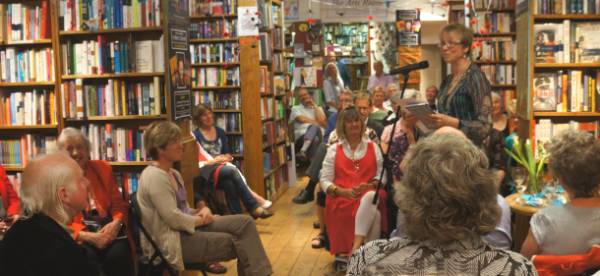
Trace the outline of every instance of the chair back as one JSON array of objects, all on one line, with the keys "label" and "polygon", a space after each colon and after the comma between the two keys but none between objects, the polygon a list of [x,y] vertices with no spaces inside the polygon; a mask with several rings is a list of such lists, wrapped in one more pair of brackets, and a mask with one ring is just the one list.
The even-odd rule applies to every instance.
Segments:
[{"label": "chair back", "polygon": [[[130,220],[133,225],[132,229],[135,236],[135,240],[139,242],[141,235],[140,237],[139,232],[141,232],[149,243],[150,243],[155,253],[149,258],[148,265],[149,267],[144,275],[162,275],[165,270],[170,276],[176,276],[177,274],[176,270],[170,265],[160,250],[158,246],[149,233],[147,229],[143,226],[142,219],[141,210],[137,199],[137,195],[135,192],[130,195],[129,209],[130,213]],[[155,266],[154,262],[156,258],[160,258],[160,263]],[[135,231],[135,229],[139,229],[140,231]]]},{"label": "chair back", "polygon": [[590,275],[599,270],[600,268],[600,245],[594,245],[590,251],[584,254],[574,255],[537,255],[533,256],[532,261],[537,271],[539,276],[570,275]]}]

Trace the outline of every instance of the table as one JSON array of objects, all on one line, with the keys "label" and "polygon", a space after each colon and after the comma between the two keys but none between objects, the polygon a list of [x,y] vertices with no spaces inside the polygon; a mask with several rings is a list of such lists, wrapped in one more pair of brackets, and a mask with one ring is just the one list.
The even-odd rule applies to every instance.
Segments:
[{"label": "table", "polygon": [[529,229],[529,223],[531,216],[537,212],[539,208],[527,205],[523,205],[515,202],[519,195],[515,193],[515,194],[510,195],[505,198],[511,209],[511,210],[515,215],[512,224],[512,237],[513,243],[512,250],[516,252],[520,252],[521,247],[524,241],[527,236]]}]

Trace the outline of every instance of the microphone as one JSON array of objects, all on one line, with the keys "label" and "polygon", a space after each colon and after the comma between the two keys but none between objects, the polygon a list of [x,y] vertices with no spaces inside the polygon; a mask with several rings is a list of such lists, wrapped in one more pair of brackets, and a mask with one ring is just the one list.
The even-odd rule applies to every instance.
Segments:
[{"label": "microphone", "polygon": [[404,74],[408,74],[410,72],[414,70],[418,70],[428,68],[429,66],[428,61],[421,61],[421,62],[414,64],[407,65],[402,67],[395,68],[390,70],[390,75]]}]

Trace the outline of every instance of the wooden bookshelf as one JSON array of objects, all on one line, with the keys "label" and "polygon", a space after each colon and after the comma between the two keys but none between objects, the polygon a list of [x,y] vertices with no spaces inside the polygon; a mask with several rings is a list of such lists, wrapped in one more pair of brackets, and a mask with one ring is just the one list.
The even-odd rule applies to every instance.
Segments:
[{"label": "wooden bookshelf", "polygon": [[516,61],[505,61],[501,60],[495,61],[481,61],[477,60],[472,62],[479,65],[487,65],[504,64],[516,64]]},{"label": "wooden bookshelf", "polygon": [[584,69],[586,68],[595,69],[600,67],[600,63],[536,63],[535,65],[534,63],[534,68],[541,68],[560,69],[564,68],[566,69],[570,68],[579,69],[579,68]]},{"label": "wooden bookshelf", "polygon": [[193,39],[190,39],[190,43],[204,43],[223,42],[233,42],[238,41],[238,38],[197,38]]},{"label": "wooden bookshelf", "polygon": [[219,86],[215,87],[194,87],[193,86],[192,91],[201,90],[232,90],[237,89],[237,90],[241,89],[241,86]]},{"label": "wooden bookshelf", "polygon": [[560,21],[564,20],[585,21],[596,20],[600,20],[600,15],[596,14],[536,14],[532,16],[532,17],[534,21],[539,21],[556,20]]},{"label": "wooden bookshelf", "polygon": [[600,112],[546,112],[536,111],[532,114],[536,117],[587,117],[600,119]]},{"label": "wooden bookshelf", "polygon": [[476,33],[473,35],[476,37],[512,37],[516,36],[516,32],[506,32],[504,33],[490,33],[486,34]]},{"label": "wooden bookshelf", "polygon": [[156,77],[160,77],[164,76],[164,72],[141,73],[137,72],[133,72],[129,73],[118,73],[102,74],[80,75],[63,75],[62,80],[86,79],[99,79],[120,78],[139,78]]},{"label": "wooden bookshelf", "polygon": [[167,115],[124,115],[122,116],[89,116],[85,118],[81,119],[65,119],[66,122],[78,122],[99,121],[133,121],[152,120],[156,120],[167,119]]},{"label": "wooden bookshelf", "polygon": [[192,67],[205,67],[222,66],[226,67],[231,66],[239,66],[239,62],[213,62],[209,63],[196,63],[189,65]]},{"label": "wooden bookshelf", "polygon": [[4,125],[0,125],[0,130],[32,130],[30,131],[39,130],[56,130],[58,127],[58,125],[14,125],[8,126]]},{"label": "wooden bookshelf", "polygon": [[51,87],[56,85],[56,83],[54,82],[0,82],[0,87]]},{"label": "wooden bookshelf", "polygon": [[24,168],[23,166],[7,165],[9,166],[3,166],[5,170],[5,171],[10,172],[21,172],[25,169]]},{"label": "wooden bookshelf", "polygon": [[37,45],[51,45],[52,43],[52,39],[40,39],[36,40],[32,40],[14,41],[6,42],[4,41],[0,42],[0,46],[18,46]]},{"label": "wooden bookshelf", "polygon": [[61,36],[73,36],[90,35],[107,34],[130,33],[156,32],[162,32],[164,28],[160,27],[141,27],[137,28],[130,28],[108,29],[104,29],[93,31],[60,31],[59,34]]},{"label": "wooden bookshelf", "polygon": [[234,14],[220,15],[211,15],[209,14],[208,16],[204,15],[194,15],[190,16],[190,20],[195,21],[207,21],[212,20],[231,19],[236,19],[238,15]]},{"label": "wooden bookshelf", "polygon": [[213,113],[241,113],[242,111],[243,110],[231,109],[212,109]]}]

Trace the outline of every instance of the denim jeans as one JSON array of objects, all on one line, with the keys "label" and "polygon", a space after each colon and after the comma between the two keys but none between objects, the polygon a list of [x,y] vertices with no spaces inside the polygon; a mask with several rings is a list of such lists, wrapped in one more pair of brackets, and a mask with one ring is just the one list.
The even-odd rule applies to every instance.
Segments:
[{"label": "denim jeans", "polygon": [[240,172],[236,167],[227,165],[222,167],[219,173],[217,188],[223,190],[230,210],[234,214],[241,214],[242,212],[240,202],[240,198],[243,203],[247,211],[251,212],[258,207],[258,204],[250,192],[249,187],[245,184]]}]

